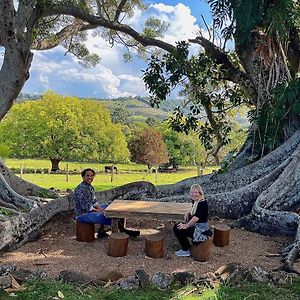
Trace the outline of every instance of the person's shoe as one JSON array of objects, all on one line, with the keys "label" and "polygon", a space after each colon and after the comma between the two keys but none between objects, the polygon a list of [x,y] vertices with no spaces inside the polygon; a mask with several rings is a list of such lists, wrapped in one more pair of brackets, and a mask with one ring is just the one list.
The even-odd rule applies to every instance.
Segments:
[{"label": "person's shoe", "polygon": [[130,230],[125,228],[121,231],[120,229],[120,231],[125,233],[129,235],[131,237],[138,237],[140,235],[140,231],[136,230]]},{"label": "person's shoe", "polygon": [[109,234],[105,233],[107,232],[102,232],[98,231],[97,236],[97,238],[101,238],[100,239],[109,237]]},{"label": "person's shoe", "polygon": [[189,257],[190,255],[190,251],[189,250],[185,251],[181,249],[181,250],[176,251],[175,254],[176,256],[183,257]]}]

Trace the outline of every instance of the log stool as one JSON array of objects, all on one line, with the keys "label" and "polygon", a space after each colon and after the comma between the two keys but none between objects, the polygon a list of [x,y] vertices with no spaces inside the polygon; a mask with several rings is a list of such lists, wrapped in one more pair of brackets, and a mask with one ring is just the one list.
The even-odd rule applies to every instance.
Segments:
[{"label": "log stool", "polygon": [[153,258],[162,258],[164,254],[163,241],[164,240],[162,236],[160,235],[151,235],[147,237],[145,243],[145,248],[146,256]]},{"label": "log stool", "polygon": [[223,247],[229,244],[230,231],[230,227],[228,225],[224,224],[219,224],[214,227],[213,244],[219,247]]},{"label": "log stool", "polygon": [[95,224],[91,223],[84,223],[76,221],[76,240],[80,242],[93,242],[95,239]]},{"label": "log stool", "polygon": [[108,243],[108,255],[111,256],[117,257],[126,256],[127,252],[128,243],[129,239],[129,235],[120,232],[116,232],[111,234]]},{"label": "log stool", "polygon": [[211,238],[208,239],[196,245],[193,245],[191,249],[191,255],[194,260],[202,262],[205,262],[209,260],[211,247],[213,243],[213,239]]}]

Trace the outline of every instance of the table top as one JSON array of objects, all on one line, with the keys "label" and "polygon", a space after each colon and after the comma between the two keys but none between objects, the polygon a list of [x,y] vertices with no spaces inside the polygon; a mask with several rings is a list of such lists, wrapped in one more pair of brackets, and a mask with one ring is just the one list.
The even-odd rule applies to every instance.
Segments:
[{"label": "table top", "polygon": [[161,202],[151,201],[131,200],[115,200],[105,209],[107,217],[116,218],[134,218],[159,220],[182,221],[185,213],[191,211],[192,203]]}]

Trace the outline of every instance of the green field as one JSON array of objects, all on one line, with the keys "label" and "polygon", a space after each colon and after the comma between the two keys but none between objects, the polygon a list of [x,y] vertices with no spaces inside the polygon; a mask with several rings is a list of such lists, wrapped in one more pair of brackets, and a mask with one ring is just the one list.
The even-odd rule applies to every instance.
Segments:
[{"label": "green field", "polygon": [[[82,163],[68,162],[68,170],[75,170],[79,171],[85,168],[90,167],[96,170],[97,174],[94,180],[94,186],[97,191],[105,190],[135,181],[148,181],[156,185],[174,183],[187,178],[196,176],[197,172],[196,167],[190,167],[182,169],[175,173],[158,173],[156,178],[155,173],[146,173],[147,166],[135,164],[118,164],[118,173],[113,175],[113,182],[111,182],[111,174],[102,172],[105,164]],[[49,170],[51,166],[50,162],[46,160],[37,160],[29,159],[25,160],[7,159],[5,162],[9,168],[24,168],[24,173],[22,174],[22,178],[45,188],[54,188],[63,191],[69,189],[73,190],[81,180],[81,176],[78,174],[68,176],[68,182],[66,174],[48,174],[48,172],[41,174],[27,174],[25,169],[45,169]],[[205,174],[212,172],[217,167],[209,167],[204,170]],[[67,162],[62,162],[60,165],[61,170],[66,170]]]}]

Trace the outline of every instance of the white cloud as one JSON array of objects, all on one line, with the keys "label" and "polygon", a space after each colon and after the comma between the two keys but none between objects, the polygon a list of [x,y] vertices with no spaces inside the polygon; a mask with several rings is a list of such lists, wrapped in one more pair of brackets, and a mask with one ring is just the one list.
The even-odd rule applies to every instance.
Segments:
[{"label": "white cloud", "polygon": [[168,23],[169,27],[164,38],[164,40],[170,43],[175,44],[176,41],[181,40],[187,40],[190,38],[194,38],[199,30],[199,26],[196,24],[197,20],[194,16],[192,16],[190,8],[180,3],[175,6],[168,6],[160,3],[151,6],[157,11],[157,17],[159,16],[160,19]]},{"label": "white cloud", "polygon": [[174,11],[174,7],[172,6],[166,5],[162,3],[156,3],[158,4],[153,4],[149,6],[155,8],[158,12],[163,13],[173,13]]},{"label": "white cloud", "polygon": [[46,90],[50,89],[49,83],[49,79],[47,75],[46,77],[43,73],[41,73],[38,80],[38,84],[43,88]]},{"label": "white cloud", "polygon": [[[141,79],[142,74],[141,69],[146,69],[146,63],[141,60],[125,64],[123,60],[123,53],[126,49],[122,46],[117,44],[112,47],[99,35],[88,33],[87,40],[85,44],[92,53],[97,53],[101,58],[100,64],[93,68],[86,69],[78,64],[78,59],[70,54],[65,55],[66,50],[61,46],[49,51],[35,51],[31,71],[30,69],[31,76],[26,86],[25,92],[30,92],[38,90],[41,92],[49,88],[59,93],[72,93],[74,95],[90,97],[94,95],[98,97],[109,98],[132,95],[145,95],[146,93],[144,85]],[[176,41],[194,38],[199,29],[196,18],[192,16],[191,11],[188,7],[182,4],[172,6],[159,3],[160,4],[151,5],[149,11],[141,11],[137,10],[130,22],[132,27],[140,30],[143,23],[151,14],[170,24],[164,39],[168,42],[174,45]],[[193,52],[199,50],[199,45],[192,45]]]}]

